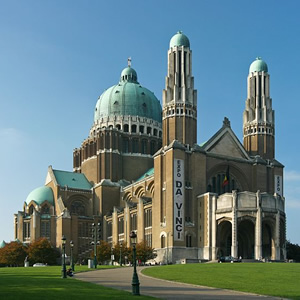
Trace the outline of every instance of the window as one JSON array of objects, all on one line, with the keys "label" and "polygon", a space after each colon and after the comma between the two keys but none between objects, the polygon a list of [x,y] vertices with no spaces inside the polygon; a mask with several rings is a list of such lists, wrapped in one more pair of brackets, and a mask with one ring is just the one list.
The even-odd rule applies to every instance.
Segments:
[{"label": "window", "polygon": [[131,130],[132,133],[136,133],[137,129],[137,125],[133,124],[135,125],[132,125]]},{"label": "window", "polygon": [[50,221],[46,220],[48,221],[42,221],[41,224],[41,237],[51,238],[50,237]]},{"label": "window", "polygon": [[162,235],[161,238],[161,248],[165,248],[166,246],[166,239],[164,235]]},{"label": "window", "polygon": [[25,240],[30,239],[30,222],[24,222],[23,227],[23,239]]},{"label": "window", "polygon": [[41,210],[41,214],[50,214],[50,209],[48,205],[44,205]]},{"label": "window", "polygon": [[155,141],[151,141],[150,146],[150,153],[152,156],[155,152]]},{"label": "window", "polygon": [[76,200],[72,202],[71,207],[71,214],[76,214],[82,216],[86,215],[85,214],[85,207],[83,203],[80,201]]},{"label": "window", "polygon": [[192,236],[191,235],[187,235],[186,238],[186,247],[192,247]]},{"label": "window", "polygon": [[146,154],[147,152],[147,140],[142,140],[142,152],[141,150],[142,154]]},{"label": "window", "polygon": [[130,229],[131,231],[136,230],[137,230],[137,214],[135,214],[137,213],[133,214],[129,217],[131,217],[130,222]]},{"label": "window", "polygon": [[122,149],[123,153],[128,153],[129,151],[129,142],[127,138],[125,138],[124,140],[123,138]]},{"label": "window", "polygon": [[152,209],[146,209],[144,212],[144,220],[145,228],[153,226],[152,225]]},{"label": "window", "polygon": [[132,142],[132,153],[138,153],[139,151],[139,146],[138,139],[133,139]]},{"label": "window", "polygon": [[123,234],[124,232],[124,218],[122,217],[120,217],[118,221],[118,234]]},{"label": "window", "polygon": [[124,132],[129,132],[129,125],[128,124],[124,124],[124,128],[123,126],[124,130]]}]

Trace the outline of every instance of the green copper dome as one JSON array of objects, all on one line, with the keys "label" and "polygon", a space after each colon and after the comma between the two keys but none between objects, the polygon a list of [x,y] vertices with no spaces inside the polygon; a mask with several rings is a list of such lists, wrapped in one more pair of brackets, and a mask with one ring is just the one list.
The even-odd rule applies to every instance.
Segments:
[{"label": "green copper dome", "polygon": [[96,104],[94,116],[94,122],[110,116],[136,116],[145,117],[162,123],[162,109],[159,100],[155,97],[154,93],[140,85],[137,80],[137,73],[133,68],[127,67],[122,71],[120,81],[118,84],[113,86],[108,89],[101,95]]},{"label": "green copper dome", "polygon": [[263,72],[268,72],[268,67],[266,63],[260,58],[262,57],[257,57],[255,61],[251,64],[249,69],[249,73],[256,72],[260,72],[265,71]]},{"label": "green copper dome", "polygon": [[190,47],[190,43],[189,40],[186,35],[183,34],[182,31],[179,31],[171,38],[170,43],[170,48],[178,46]]},{"label": "green copper dome", "polygon": [[33,199],[38,205],[40,205],[47,200],[50,204],[54,205],[54,198],[53,193],[51,188],[46,186],[42,186],[33,190],[28,196],[26,200],[26,204],[28,205]]}]

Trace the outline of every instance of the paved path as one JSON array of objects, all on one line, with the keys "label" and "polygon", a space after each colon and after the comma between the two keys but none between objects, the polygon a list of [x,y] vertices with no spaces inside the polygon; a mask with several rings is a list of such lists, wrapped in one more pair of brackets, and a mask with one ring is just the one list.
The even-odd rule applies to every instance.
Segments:
[{"label": "paved path", "polygon": [[[235,300],[250,299],[250,300],[255,299],[265,300],[274,299],[281,299],[279,298],[263,296],[215,288],[178,283],[154,278],[143,275],[141,271],[144,267],[137,267],[138,271],[140,284],[140,294],[156,297],[163,299],[231,299]],[[131,292],[131,283],[133,271],[133,268],[125,267],[124,268],[96,270],[94,271],[78,273],[74,277],[78,279],[117,289],[125,290]]]}]

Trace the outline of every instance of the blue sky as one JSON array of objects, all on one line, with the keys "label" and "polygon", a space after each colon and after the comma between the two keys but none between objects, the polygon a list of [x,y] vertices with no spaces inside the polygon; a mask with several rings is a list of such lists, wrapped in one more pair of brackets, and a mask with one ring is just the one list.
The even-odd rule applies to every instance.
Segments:
[{"label": "blue sky", "polygon": [[0,0],[0,150],[1,163],[0,182],[0,240],[10,241],[14,238],[13,227],[13,214],[22,209],[24,201],[31,190],[44,184],[48,166],[52,165],[54,169],[72,170],[72,152],[87,137],[93,121],[93,112],[98,97],[104,90],[118,82],[121,71],[126,67],[128,56],[132,57],[132,67],[137,71],[139,82],[152,91],[161,101],[167,69],[167,53],[170,38],[180,29],[189,37],[193,54],[193,73],[198,94],[198,143],[208,140],[222,125],[224,116],[228,117],[237,136],[242,140],[242,117],[245,106],[247,77],[250,64],[257,56],[261,56],[268,64],[271,83],[271,94],[276,123],[276,158],[285,165],[285,189],[287,221],[287,238],[300,245],[300,237],[298,220],[300,213],[300,186],[299,133],[298,116],[300,109],[299,89],[300,43],[300,1],[257,1],[222,0],[192,1],[99,1],[54,0],[32,1]]}]

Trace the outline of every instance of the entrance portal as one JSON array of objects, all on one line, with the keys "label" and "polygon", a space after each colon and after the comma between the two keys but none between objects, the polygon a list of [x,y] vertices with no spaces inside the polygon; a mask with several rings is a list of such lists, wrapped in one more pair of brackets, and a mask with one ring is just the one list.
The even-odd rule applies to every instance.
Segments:
[{"label": "entrance portal", "polygon": [[254,241],[255,233],[254,229],[255,229],[254,223],[250,220],[243,220],[238,223],[238,236],[237,234],[238,240],[238,256],[247,259],[254,259]]}]

